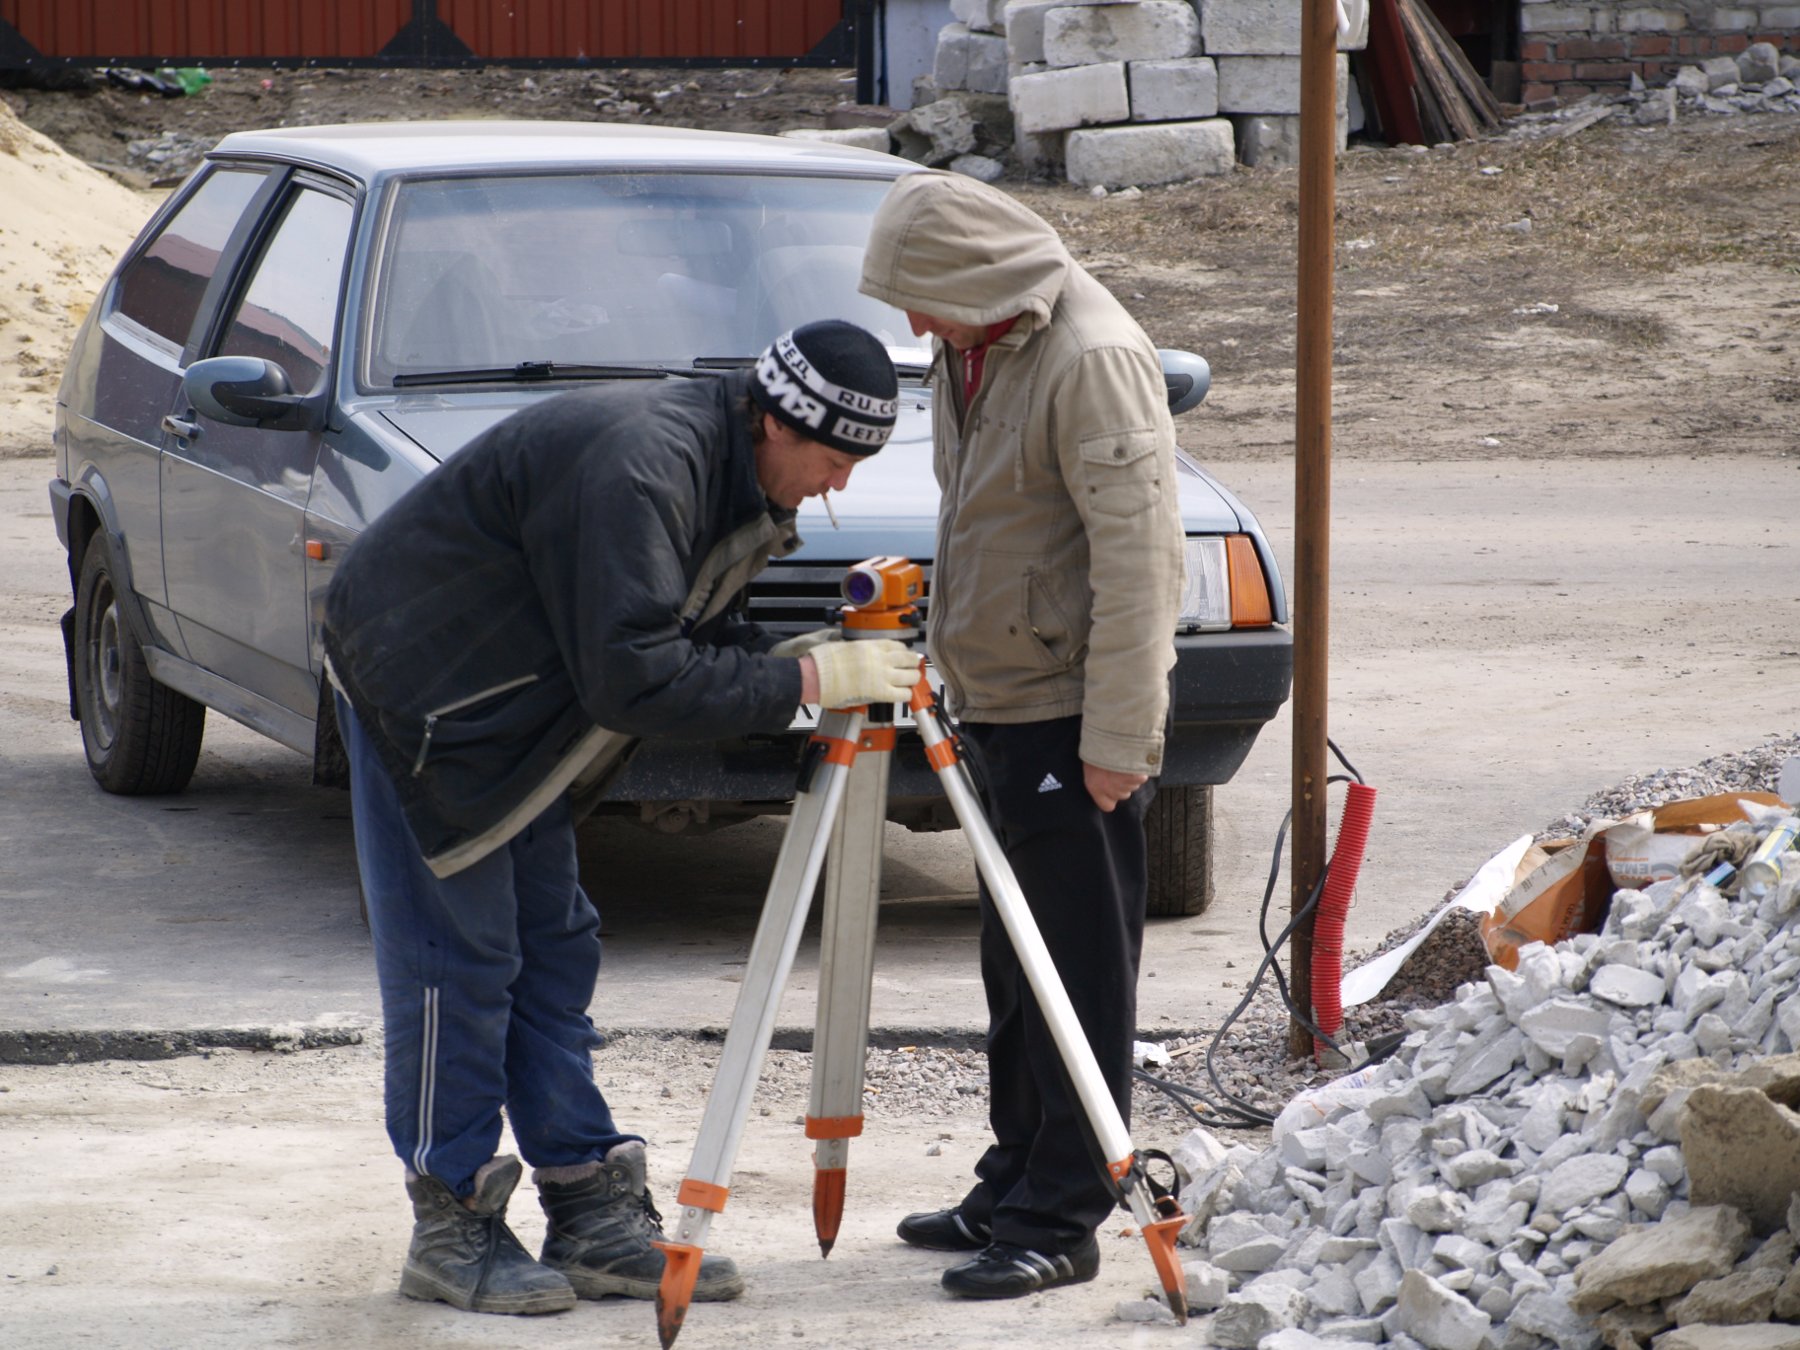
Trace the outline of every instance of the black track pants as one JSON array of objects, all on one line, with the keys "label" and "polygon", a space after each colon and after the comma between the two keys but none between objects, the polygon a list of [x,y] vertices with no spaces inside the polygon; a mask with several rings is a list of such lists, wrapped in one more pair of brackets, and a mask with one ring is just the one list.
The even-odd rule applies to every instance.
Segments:
[{"label": "black track pants", "polygon": [[[1110,813],[1102,813],[1085,790],[1079,750],[1081,718],[1024,724],[964,724],[985,772],[989,815],[1121,1113],[1129,1121],[1132,1046],[1136,1021],[1136,989],[1146,906],[1145,813],[1154,791],[1153,781]],[[1078,1098],[1063,1069],[1059,1054],[984,883],[981,890],[981,963],[989,1009],[990,1122],[996,1139],[974,1169],[981,1180],[963,1203],[965,1214],[992,1225],[993,1239],[1048,1253],[1068,1251],[1092,1234],[1117,1202]]]}]

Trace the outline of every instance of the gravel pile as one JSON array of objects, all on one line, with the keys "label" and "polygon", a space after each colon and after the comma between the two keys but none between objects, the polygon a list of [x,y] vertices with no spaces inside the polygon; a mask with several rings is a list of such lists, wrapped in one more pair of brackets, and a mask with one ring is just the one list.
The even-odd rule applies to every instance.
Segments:
[{"label": "gravel pile", "polygon": [[[1685,1213],[1688,1191],[1681,1112],[1696,1066],[1729,1074],[1800,1046],[1800,878],[1791,871],[1773,887],[1727,896],[1696,876],[1616,892],[1602,932],[1524,949],[1515,973],[1495,967],[1443,1006],[1411,1013],[1399,1052],[1367,1074],[1295,1109],[1304,1117],[1266,1149],[1229,1148],[1198,1130],[1181,1146],[1194,1179],[1181,1195],[1192,1224],[1183,1236],[1206,1248],[1207,1261],[1189,1264],[1189,1285],[1217,1315],[1202,1332],[1212,1346],[1241,1347],[1351,1343],[1474,1350],[1597,1350],[1607,1332],[1589,1318],[1615,1301],[1588,1288],[1594,1259],[1631,1228]],[[1771,838],[1780,810],[1731,829],[1756,839]],[[1688,1314],[1660,1309],[1654,1332]]]},{"label": "gravel pile", "polygon": [[1687,769],[1658,769],[1628,779],[1589,798],[1579,809],[1558,819],[1538,834],[1539,841],[1557,837],[1580,836],[1597,819],[1615,819],[1676,800],[1745,791],[1776,792],[1781,770],[1786,761],[1800,756],[1800,732],[1771,739],[1748,750],[1717,755]]},{"label": "gravel pile", "polygon": [[[1747,750],[1717,755],[1686,769],[1659,769],[1631,777],[1592,796],[1577,809],[1539,830],[1538,841],[1579,836],[1597,819],[1615,819],[1672,801],[1736,791],[1774,792],[1783,764],[1800,755],[1800,732],[1772,739]],[[1383,992],[1370,1003],[1346,1010],[1342,1041],[1368,1042],[1402,1030],[1407,1013],[1452,1001],[1459,985],[1482,978],[1488,962],[1475,915],[1460,911],[1448,915],[1403,966]],[[1300,1091],[1336,1075],[1320,1071],[1310,1058],[1290,1059],[1286,1053],[1288,1016],[1270,979],[1225,1039],[1213,1062],[1230,1094],[1271,1115]],[[1204,1068],[1207,1039],[1172,1044],[1178,1054],[1162,1075],[1218,1099],[1221,1095]],[[1415,924],[1390,932],[1374,950],[1345,955],[1346,971],[1409,940],[1431,916],[1423,913]],[[1177,1109],[1159,1094],[1147,1104],[1146,1119],[1157,1120],[1175,1115]],[[1445,892],[1446,900],[1462,886],[1460,882]],[[1140,1085],[1139,1100],[1143,1102],[1149,1090]]]}]

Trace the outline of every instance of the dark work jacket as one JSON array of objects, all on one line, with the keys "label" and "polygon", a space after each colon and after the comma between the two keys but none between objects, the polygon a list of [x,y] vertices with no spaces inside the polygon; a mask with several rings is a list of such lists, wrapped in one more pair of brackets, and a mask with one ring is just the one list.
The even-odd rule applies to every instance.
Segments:
[{"label": "dark work jacket", "polygon": [[520,411],[452,456],[373,522],[347,553],[326,595],[324,641],[333,682],[345,693],[397,786],[408,822],[433,873],[450,876],[509,840],[567,789],[591,782],[638,737],[667,735],[706,739],[786,728],[801,698],[798,662],[763,655],[775,639],[735,615],[741,590],[768,560],[797,548],[792,512],[770,506],[758,483],[743,401],[748,375],[623,382],[565,394]]}]

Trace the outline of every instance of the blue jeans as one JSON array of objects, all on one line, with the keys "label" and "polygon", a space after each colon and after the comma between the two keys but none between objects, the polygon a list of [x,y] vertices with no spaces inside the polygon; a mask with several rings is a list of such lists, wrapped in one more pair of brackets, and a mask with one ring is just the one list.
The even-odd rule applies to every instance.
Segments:
[{"label": "blue jeans", "polygon": [[613,1145],[639,1136],[620,1134],[593,1076],[591,1052],[603,1043],[587,1013],[600,967],[599,915],[578,882],[574,829],[565,799],[558,801],[508,844],[447,879],[428,870],[385,769],[345,699],[338,694],[335,706],[350,765],[355,844],[375,950],[384,1021],[386,1123],[395,1151],[413,1172],[439,1179],[460,1197],[472,1194],[474,1173],[497,1153],[504,1109],[522,1156],[533,1167],[577,1165],[601,1158]]}]

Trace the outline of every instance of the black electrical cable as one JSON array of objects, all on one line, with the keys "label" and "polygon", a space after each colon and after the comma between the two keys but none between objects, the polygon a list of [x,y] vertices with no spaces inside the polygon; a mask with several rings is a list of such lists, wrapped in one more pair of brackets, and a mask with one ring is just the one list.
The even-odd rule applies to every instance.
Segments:
[{"label": "black electrical cable", "polygon": [[[1184,1110],[1211,1125],[1222,1128],[1258,1128],[1272,1125],[1275,1117],[1229,1092],[1221,1082],[1214,1057],[1226,1033],[1253,1001],[1264,977],[1272,968],[1283,1006],[1321,1045],[1342,1056],[1342,1049],[1316,1025],[1306,1013],[1296,1007],[1277,958],[1278,951],[1300,924],[1309,918],[1320,900],[1330,864],[1326,864],[1303,905],[1271,942],[1268,936],[1267,922],[1292,812],[1290,807],[1278,828],[1270,871],[1259,913],[1259,934],[1265,954],[1240,1001],[1220,1025],[1208,1047],[1206,1062],[1207,1076],[1228,1105],[1222,1108],[1201,1094],[1137,1069],[1133,1076],[1172,1096],[1177,1092],[1189,1095],[1222,1112],[1220,1118],[1202,1117],[1183,1101]],[[1399,1045],[1400,1036],[1379,1038],[1385,1042],[1378,1050],[1372,1043],[1368,1057],[1344,1072],[1354,1073],[1387,1057]],[[1329,776],[1326,783],[1366,781],[1333,740],[1327,739],[1327,746],[1349,774]]]}]

